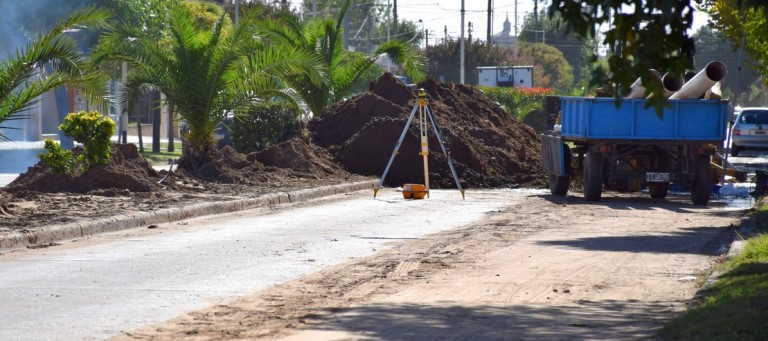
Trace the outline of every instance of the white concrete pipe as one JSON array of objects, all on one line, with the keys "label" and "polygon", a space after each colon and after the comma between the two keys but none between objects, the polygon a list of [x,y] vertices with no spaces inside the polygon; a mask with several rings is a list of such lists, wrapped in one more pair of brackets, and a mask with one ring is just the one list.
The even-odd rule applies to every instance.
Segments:
[{"label": "white concrete pipe", "polygon": [[662,78],[662,83],[664,91],[664,97],[669,97],[678,91],[681,90],[684,85],[684,80],[676,74],[666,73]]},{"label": "white concrete pipe", "polygon": [[668,98],[672,99],[698,99],[702,96],[714,85],[725,78],[727,71],[725,66],[722,62],[716,61],[708,63],[705,68],[698,73],[688,82],[683,85],[681,89]]},{"label": "white concrete pipe", "polygon": [[[645,91],[646,87],[643,85],[641,76],[630,86],[630,92],[624,97],[630,99],[635,98],[643,98]],[[659,72],[653,69],[650,69],[654,76],[654,81],[662,79]]]}]

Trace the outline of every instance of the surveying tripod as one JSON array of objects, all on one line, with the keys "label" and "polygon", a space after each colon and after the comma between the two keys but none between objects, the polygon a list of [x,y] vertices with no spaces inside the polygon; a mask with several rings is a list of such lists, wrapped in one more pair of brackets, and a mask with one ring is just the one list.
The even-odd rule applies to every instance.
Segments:
[{"label": "surveying tripod", "polygon": [[456,184],[464,200],[464,190],[461,185],[450,156],[449,149],[446,147],[436,122],[427,104],[427,95],[423,88],[418,91],[417,101],[412,110],[405,126],[395,146],[392,154],[382,176],[374,189],[374,199],[378,191],[382,186],[385,178],[398,152],[400,147],[417,111],[419,112],[419,121],[421,148],[420,154],[423,158],[424,178],[427,197],[429,197],[428,153],[427,120],[428,117],[434,130],[443,152],[446,158]]}]

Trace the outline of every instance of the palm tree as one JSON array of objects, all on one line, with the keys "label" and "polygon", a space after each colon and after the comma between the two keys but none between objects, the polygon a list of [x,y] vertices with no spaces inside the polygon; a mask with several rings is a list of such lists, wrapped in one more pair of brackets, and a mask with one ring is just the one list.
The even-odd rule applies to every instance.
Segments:
[{"label": "palm tree", "polygon": [[[99,96],[104,94],[107,78],[103,73],[88,71],[86,61],[75,40],[62,34],[65,32],[103,26],[109,17],[108,12],[102,9],[86,8],[74,12],[71,16],[55,24],[51,30],[39,35],[14,55],[9,55],[0,65],[0,124],[6,121],[28,118],[22,112],[37,103],[38,96],[63,85],[79,88],[93,100],[103,104],[105,100]],[[47,68],[51,70],[49,74],[43,78],[37,77],[39,71]],[[7,140],[6,136],[0,134],[0,139]]]},{"label": "palm tree", "polygon": [[184,4],[170,6],[168,23],[169,39],[161,40],[144,38],[139,28],[120,25],[106,33],[94,50],[93,58],[96,63],[111,61],[128,61],[132,66],[125,92],[129,107],[145,91],[158,90],[165,94],[188,128],[183,137],[185,141],[180,162],[181,166],[190,170],[196,170],[212,159],[215,148],[215,129],[228,113],[254,102],[279,97],[295,102],[296,96],[276,79],[279,75],[302,74],[316,81],[322,78],[322,68],[312,55],[291,49],[277,49],[260,41],[253,30],[259,14],[255,10],[244,13],[238,25],[224,30],[226,16],[222,15],[212,27],[203,27],[196,22],[194,16]]},{"label": "palm tree", "polygon": [[398,40],[393,40],[380,44],[370,56],[359,53],[352,53],[345,50],[343,44],[343,19],[352,1],[346,0],[342,6],[337,19],[316,19],[304,24],[294,16],[286,14],[260,21],[259,30],[274,43],[295,48],[312,54],[322,61],[327,69],[327,79],[321,81],[299,74],[283,79],[290,87],[294,88],[309,108],[315,115],[319,115],[327,105],[340,101],[350,94],[354,85],[375,63],[381,56],[387,56],[395,63],[403,66],[412,80],[419,81],[425,77],[427,67],[425,59],[416,53],[408,43]]}]

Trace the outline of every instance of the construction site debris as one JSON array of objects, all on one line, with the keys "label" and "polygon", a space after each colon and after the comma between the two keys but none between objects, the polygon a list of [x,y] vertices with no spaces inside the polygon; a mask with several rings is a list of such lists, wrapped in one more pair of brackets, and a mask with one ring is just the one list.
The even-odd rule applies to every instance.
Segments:
[{"label": "construction site debris", "polygon": [[[429,99],[428,104],[440,128],[462,182],[466,187],[512,187],[542,184],[540,145],[540,138],[532,128],[509,116],[503,108],[489,99],[477,88],[467,85],[443,83],[430,78],[416,86],[425,90]],[[416,95],[391,74],[386,73],[368,86],[370,91],[332,105],[325,109],[320,118],[310,122],[309,127],[314,142],[328,150],[343,167],[355,174],[380,176],[405,125],[411,108],[415,103]],[[423,181],[418,127],[410,127],[385,182],[388,186],[400,186],[404,183],[418,183]],[[430,188],[455,188],[448,165],[435,136],[431,135],[429,140]]]}]

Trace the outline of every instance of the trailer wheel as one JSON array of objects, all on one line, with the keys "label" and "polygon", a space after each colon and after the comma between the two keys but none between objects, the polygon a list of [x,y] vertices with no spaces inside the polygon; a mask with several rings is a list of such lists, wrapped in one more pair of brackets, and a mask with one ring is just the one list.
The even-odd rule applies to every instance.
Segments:
[{"label": "trailer wheel", "polygon": [[691,187],[691,196],[693,204],[698,205],[707,205],[711,192],[710,182],[711,180],[711,175],[710,156],[706,155],[697,156],[693,165],[695,173],[695,181]]},{"label": "trailer wheel", "polygon": [[[652,171],[657,172],[670,172],[670,157],[666,150],[661,149],[657,149],[655,152],[653,162],[651,167]],[[666,197],[670,186],[670,182],[649,182],[648,184],[649,192],[651,197],[657,199],[662,199]]]},{"label": "trailer wheel", "polygon": [[554,195],[566,195],[570,185],[570,177],[571,159],[572,157],[570,148],[566,145],[563,145],[563,160],[564,158],[566,176],[559,176],[551,174],[548,176],[550,192]]},{"label": "trailer wheel", "polygon": [[586,155],[584,166],[584,175],[583,192],[585,200],[594,201],[600,201],[603,183],[603,171],[604,155],[595,151],[589,150]]}]

